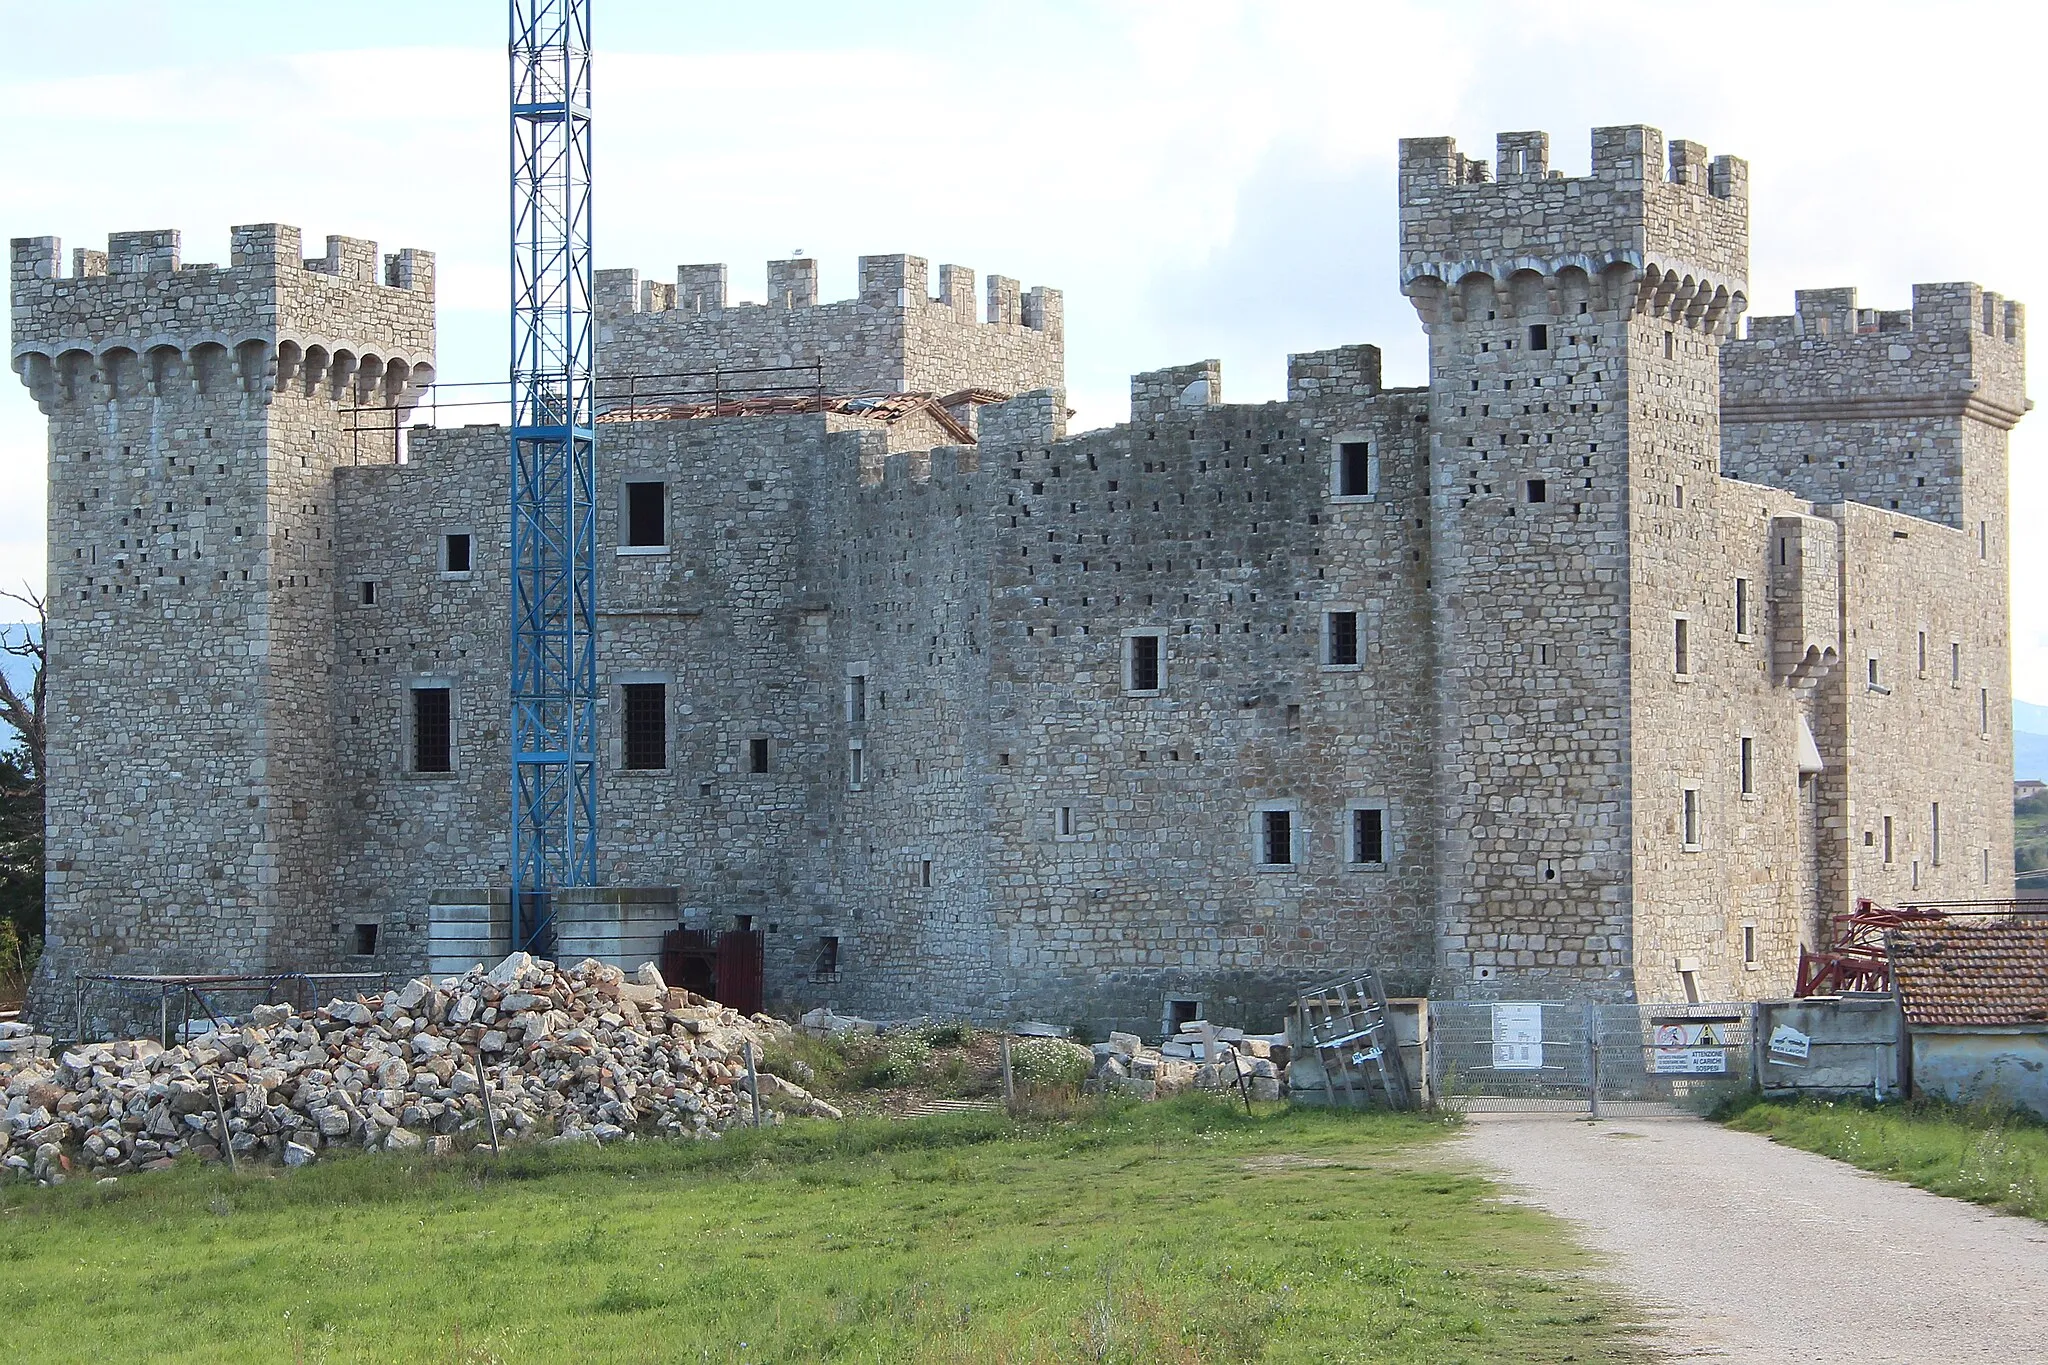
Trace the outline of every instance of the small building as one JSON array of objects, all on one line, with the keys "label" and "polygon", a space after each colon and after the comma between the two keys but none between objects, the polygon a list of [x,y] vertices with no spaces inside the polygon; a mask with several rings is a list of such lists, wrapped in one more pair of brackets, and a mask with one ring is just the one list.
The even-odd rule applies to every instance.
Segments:
[{"label": "small building", "polygon": [[1970,923],[1951,920],[1894,931],[1888,938],[1893,980],[1910,1041],[1910,1091],[1962,1102],[2006,1100],[2048,1118],[2048,919]]},{"label": "small building", "polygon": [[2048,782],[2035,779],[2022,779],[2014,781],[2014,802],[2026,801],[2041,795],[2044,791],[2048,791]]}]

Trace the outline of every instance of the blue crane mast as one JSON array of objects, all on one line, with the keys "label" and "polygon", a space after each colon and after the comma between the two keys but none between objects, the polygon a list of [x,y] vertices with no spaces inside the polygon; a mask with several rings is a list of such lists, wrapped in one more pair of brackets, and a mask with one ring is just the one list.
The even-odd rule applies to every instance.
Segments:
[{"label": "blue crane mast", "polygon": [[592,321],[590,0],[510,0],[511,148],[510,684],[511,810],[510,859],[512,948],[552,955],[553,891],[596,884],[596,688],[595,354]]}]

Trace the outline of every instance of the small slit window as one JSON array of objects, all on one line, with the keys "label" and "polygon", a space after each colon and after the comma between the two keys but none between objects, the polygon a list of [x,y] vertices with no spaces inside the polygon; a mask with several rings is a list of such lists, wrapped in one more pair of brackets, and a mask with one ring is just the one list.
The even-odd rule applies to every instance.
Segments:
[{"label": "small slit window", "polygon": [[1700,794],[1698,788],[1688,787],[1682,790],[1681,825],[1682,845],[1686,851],[1697,851],[1702,845]]},{"label": "small slit window", "polygon": [[1677,618],[1674,623],[1674,673],[1682,677],[1691,675],[1691,663],[1689,633],[1689,621],[1685,618]]},{"label": "small slit window", "polygon": [[866,777],[864,744],[860,741],[852,741],[848,747],[848,777],[850,789],[859,790],[863,788]]},{"label": "small slit window", "polygon": [[1735,634],[1739,637],[1748,637],[1751,633],[1749,591],[1749,579],[1738,577],[1735,581],[1734,624]]}]

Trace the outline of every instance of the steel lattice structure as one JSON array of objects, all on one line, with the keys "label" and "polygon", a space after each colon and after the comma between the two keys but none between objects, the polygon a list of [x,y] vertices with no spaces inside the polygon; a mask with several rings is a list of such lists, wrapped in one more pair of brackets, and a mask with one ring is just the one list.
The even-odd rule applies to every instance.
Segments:
[{"label": "steel lattice structure", "polygon": [[590,0],[510,0],[512,291],[510,461],[511,604],[510,663],[512,818],[510,849],[512,942],[515,949],[551,950],[552,890],[596,882],[596,600],[594,339],[592,329]]}]

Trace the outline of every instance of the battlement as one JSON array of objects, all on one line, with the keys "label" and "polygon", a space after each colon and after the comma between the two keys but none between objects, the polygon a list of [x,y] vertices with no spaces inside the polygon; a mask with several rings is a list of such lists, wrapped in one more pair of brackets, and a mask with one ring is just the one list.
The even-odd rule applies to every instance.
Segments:
[{"label": "battlement", "polygon": [[53,236],[14,239],[11,244],[11,360],[46,410],[65,401],[120,398],[187,381],[202,388],[235,380],[248,393],[269,393],[284,378],[327,383],[337,402],[350,386],[400,404],[431,377],[434,346],[434,256],[412,248],[381,256],[374,241],[330,235],[324,257],[304,258],[300,229],[280,223],[233,227],[229,265],[184,263],[178,230],[110,233],[105,249],[78,248],[65,274],[60,240]]},{"label": "battlement", "polygon": [[927,259],[905,254],[860,257],[857,294],[852,299],[823,303],[819,298],[817,261],[811,257],[768,260],[765,271],[765,300],[762,304],[736,303],[729,299],[729,267],[723,263],[679,265],[674,285],[642,277],[636,268],[597,270],[594,285],[594,310],[601,320],[636,314],[674,313],[695,316],[753,309],[776,312],[861,305],[877,309],[948,314],[961,323],[1016,327],[1058,335],[1064,327],[1061,291],[1040,286],[1024,292],[1017,280],[994,274],[987,279],[985,308],[976,304],[976,271],[960,265],[940,264],[937,294],[930,293],[931,271]]},{"label": "battlement", "polygon": [[1739,314],[1747,286],[1748,168],[1739,157],[1710,155],[1701,143],[1664,139],[1655,127],[1628,125],[1592,129],[1590,174],[1571,178],[1550,166],[1550,137],[1541,131],[1503,132],[1497,139],[1498,178],[1487,160],[1465,156],[1451,137],[1408,138],[1400,142],[1401,285],[1414,297],[1417,281],[1435,281],[1424,290],[1450,290],[1477,273],[1501,283],[1526,270],[1551,279],[1568,270],[1617,285],[1604,292],[1612,305],[1632,301],[1638,276],[1650,291],[1723,300],[1715,314]]},{"label": "battlement", "polygon": [[1832,340],[1907,333],[1964,335],[2024,351],[2024,305],[1970,282],[1915,284],[1911,309],[1882,310],[1859,307],[1857,291],[1854,287],[1796,290],[1793,314],[1751,318],[1746,341]]}]

